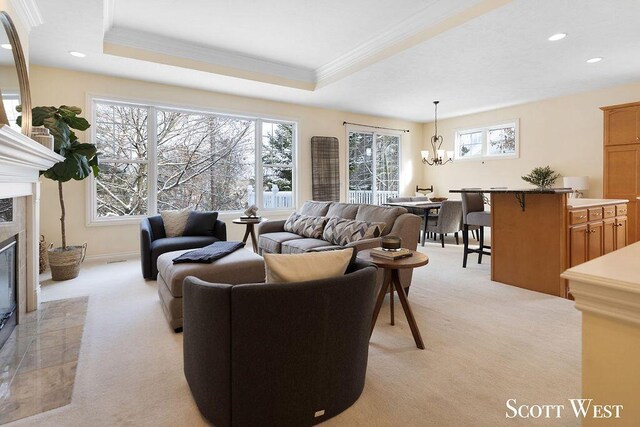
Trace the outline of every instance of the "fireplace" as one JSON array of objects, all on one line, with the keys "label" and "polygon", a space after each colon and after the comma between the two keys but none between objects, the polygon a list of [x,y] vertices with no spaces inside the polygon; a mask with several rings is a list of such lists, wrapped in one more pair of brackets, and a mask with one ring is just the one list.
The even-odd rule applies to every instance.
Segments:
[{"label": "fireplace", "polygon": [[0,349],[10,336],[16,324],[17,318],[17,284],[18,276],[17,272],[18,266],[18,243],[15,236],[0,243]]}]

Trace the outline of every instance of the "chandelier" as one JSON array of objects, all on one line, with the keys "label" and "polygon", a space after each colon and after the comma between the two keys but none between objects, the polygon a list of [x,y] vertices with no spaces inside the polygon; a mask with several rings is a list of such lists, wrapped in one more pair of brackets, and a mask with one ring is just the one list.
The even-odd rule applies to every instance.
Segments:
[{"label": "chandelier", "polygon": [[421,150],[422,163],[430,165],[443,165],[453,161],[453,151],[446,151],[441,148],[443,141],[443,136],[438,135],[437,120],[437,110],[439,101],[433,101],[435,108],[435,133],[431,138],[431,142],[433,157],[430,157],[430,150]]}]

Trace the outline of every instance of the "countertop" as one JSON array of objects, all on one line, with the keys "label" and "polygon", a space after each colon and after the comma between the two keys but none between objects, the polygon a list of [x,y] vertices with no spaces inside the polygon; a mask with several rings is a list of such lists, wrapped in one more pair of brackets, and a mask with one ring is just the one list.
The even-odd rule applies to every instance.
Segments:
[{"label": "countertop", "polygon": [[576,198],[569,198],[567,204],[568,208],[585,208],[597,206],[607,205],[624,204],[629,202],[629,200],[623,199],[598,199]]},{"label": "countertop", "polygon": [[570,193],[573,191],[569,188],[558,188],[542,189],[534,188],[518,189],[514,189],[503,187],[495,187],[493,188],[468,188],[449,190],[450,193],[479,193],[477,192],[486,193],[515,193],[538,194],[555,194]]},{"label": "countertop", "polygon": [[640,242],[638,242],[587,262],[571,268],[562,274],[563,278],[602,285],[615,287],[625,289],[634,293],[640,293],[640,263],[637,262],[640,258]]}]

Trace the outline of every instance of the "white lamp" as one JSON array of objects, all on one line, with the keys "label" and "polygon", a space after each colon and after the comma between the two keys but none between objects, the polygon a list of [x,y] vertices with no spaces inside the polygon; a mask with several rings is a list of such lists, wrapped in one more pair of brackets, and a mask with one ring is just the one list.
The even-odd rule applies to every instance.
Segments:
[{"label": "white lamp", "polygon": [[563,177],[563,187],[567,188],[571,188],[574,192],[569,196],[575,198],[582,198],[583,194],[582,191],[585,191],[589,189],[589,183],[588,176],[570,176],[568,177]]}]

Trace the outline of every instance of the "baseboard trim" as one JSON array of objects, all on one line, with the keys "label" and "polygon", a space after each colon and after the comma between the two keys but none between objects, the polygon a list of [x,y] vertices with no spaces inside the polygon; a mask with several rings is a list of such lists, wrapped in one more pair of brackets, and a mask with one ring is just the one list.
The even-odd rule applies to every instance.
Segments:
[{"label": "baseboard trim", "polygon": [[85,261],[98,262],[106,262],[104,263],[123,261],[140,258],[140,254],[137,250],[133,252],[126,252],[111,254],[89,255],[86,256]]}]

